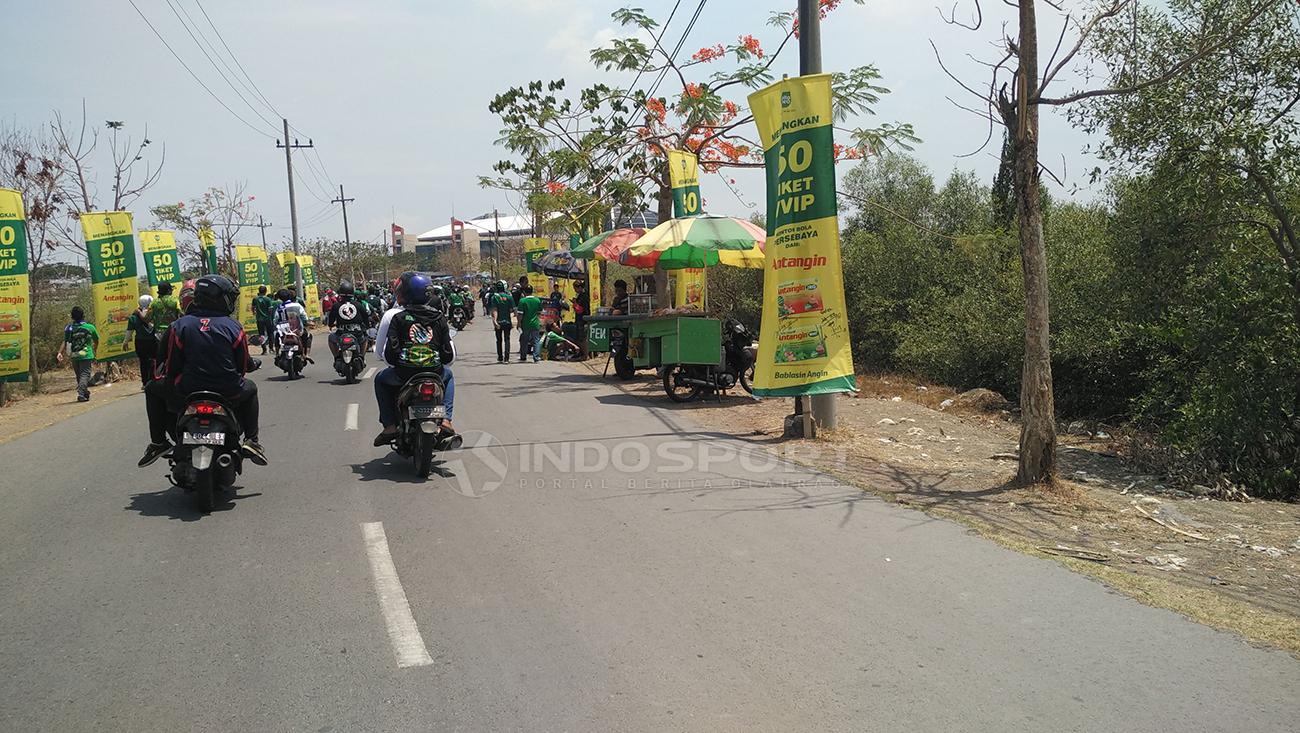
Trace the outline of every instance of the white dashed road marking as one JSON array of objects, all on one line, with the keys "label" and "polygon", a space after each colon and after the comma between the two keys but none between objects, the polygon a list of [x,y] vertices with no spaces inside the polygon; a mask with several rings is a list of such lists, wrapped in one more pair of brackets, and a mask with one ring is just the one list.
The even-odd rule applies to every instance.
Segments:
[{"label": "white dashed road marking", "polygon": [[381,521],[361,524],[375,589],[379,599],[389,637],[400,668],[431,665],[433,661],[426,647],[415,621],[392,559],[383,526]]},{"label": "white dashed road marking", "polygon": [[347,407],[345,422],[345,430],[352,431],[358,430],[358,419],[359,403],[350,403]]},{"label": "white dashed road marking", "polygon": [[378,371],[378,367],[371,366],[362,374],[362,379],[368,379],[374,376]]}]

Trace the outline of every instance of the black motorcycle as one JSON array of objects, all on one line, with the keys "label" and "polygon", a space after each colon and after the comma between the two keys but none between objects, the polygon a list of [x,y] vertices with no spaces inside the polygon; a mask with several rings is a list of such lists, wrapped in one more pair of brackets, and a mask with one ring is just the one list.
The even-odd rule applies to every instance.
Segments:
[{"label": "black motorcycle", "polygon": [[[176,442],[170,457],[171,473],[169,477],[173,484],[195,495],[198,506],[204,512],[211,512],[242,472],[243,456],[241,447],[242,429],[229,402],[221,395],[211,392],[199,391],[189,395],[184,409],[177,419],[175,436]],[[254,359],[251,364],[254,371],[261,364]]]},{"label": "black motorcycle", "polygon": [[356,384],[359,380],[359,375],[365,370],[365,360],[364,356],[367,346],[365,339],[350,331],[339,331],[338,336],[338,355],[335,360],[334,366],[338,374],[344,378],[347,384]]},{"label": "black motorcycle", "polygon": [[273,362],[287,374],[290,380],[301,378],[303,370],[307,363],[307,359],[303,354],[299,336],[291,330],[280,334],[279,341],[279,349]]},{"label": "black motorcycle", "polygon": [[450,305],[448,316],[449,324],[458,331],[464,330],[465,327],[472,318],[472,307],[463,303]]},{"label": "black motorcycle", "polygon": [[432,460],[435,451],[457,449],[462,443],[461,436],[444,430],[443,425],[446,415],[444,400],[444,388],[441,376],[435,372],[422,372],[410,378],[398,393],[399,430],[393,445],[395,451],[402,456],[412,458],[416,473],[422,478],[427,478],[432,470]]},{"label": "black motorcycle", "polygon": [[730,318],[722,323],[721,362],[719,366],[678,364],[666,367],[663,373],[663,384],[666,394],[675,402],[684,403],[692,401],[706,394],[715,394],[735,388],[739,384],[748,394],[753,394],[752,384],[756,361],[756,350],[753,344],[753,334],[738,320]]}]

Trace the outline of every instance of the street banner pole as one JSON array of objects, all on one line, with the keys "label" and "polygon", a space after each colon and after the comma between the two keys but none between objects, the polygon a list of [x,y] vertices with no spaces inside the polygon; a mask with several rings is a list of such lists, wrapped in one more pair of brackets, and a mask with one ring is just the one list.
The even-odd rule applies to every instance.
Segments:
[{"label": "street banner pole", "polygon": [[126,327],[127,321],[136,304],[139,295],[134,233],[131,213],[124,211],[84,213],[80,218],[89,261],[92,290],[94,324],[100,335],[100,344],[96,351],[96,360],[100,362],[117,360],[134,354],[133,344],[128,342]]},{"label": "street banner pole", "polygon": [[30,309],[30,282],[25,214],[21,193],[16,190],[0,188],[0,404],[3,404],[3,382],[27,382],[30,375],[30,342],[31,338]]}]

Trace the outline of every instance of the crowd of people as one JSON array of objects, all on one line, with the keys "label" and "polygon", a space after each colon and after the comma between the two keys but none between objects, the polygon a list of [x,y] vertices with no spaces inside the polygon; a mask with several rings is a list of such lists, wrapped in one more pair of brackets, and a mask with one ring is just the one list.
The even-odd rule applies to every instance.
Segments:
[{"label": "crowd of people", "polygon": [[[518,329],[518,362],[540,361],[545,353],[550,359],[563,360],[584,358],[585,351],[580,342],[584,340],[580,334],[585,333],[585,321],[590,312],[590,300],[584,280],[574,281],[574,297],[566,300],[556,281],[552,283],[552,290],[545,301],[534,292],[527,275],[522,275],[513,287],[508,288],[504,280],[483,284],[479,293],[486,315],[492,318],[496,341],[497,359],[500,364],[511,362],[512,331]],[[573,313],[578,342],[565,336],[560,316],[566,311]],[[549,308],[549,317],[542,316]]]}]

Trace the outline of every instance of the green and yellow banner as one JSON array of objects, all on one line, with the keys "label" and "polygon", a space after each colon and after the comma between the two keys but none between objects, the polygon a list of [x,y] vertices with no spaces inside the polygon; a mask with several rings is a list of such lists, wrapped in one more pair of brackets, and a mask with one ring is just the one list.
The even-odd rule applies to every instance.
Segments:
[{"label": "green and yellow banner", "polygon": [[252,302],[258,295],[259,287],[267,284],[268,259],[265,251],[261,246],[235,245],[239,292],[238,311],[238,319],[246,332],[257,333],[257,324]]},{"label": "green and yellow banner", "polygon": [[673,200],[673,212],[674,218],[699,215],[702,211],[702,202],[700,190],[698,158],[696,154],[680,150],[669,150],[667,153],[671,191]]},{"label": "green and yellow banner", "polygon": [[179,292],[182,284],[181,273],[174,233],[170,231],[160,230],[146,230],[139,232],[139,236],[148,282],[155,295],[157,286],[163,282],[172,283],[175,292]]},{"label": "green and yellow banner", "polygon": [[139,295],[134,231],[130,211],[84,213],[80,218],[87,250],[91,277],[94,324],[100,335],[100,343],[95,353],[98,361],[113,360],[134,354],[133,344],[127,338],[126,323],[136,304]]},{"label": "green and yellow banner", "polygon": [[0,188],[0,381],[19,382],[28,380],[30,367],[30,339],[31,333],[28,258],[24,204],[19,191]]},{"label": "green and yellow banner", "polygon": [[533,271],[533,261],[548,251],[552,242],[547,238],[525,238],[524,243],[524,254],[526,270],[529,283],[539,298],[546,298],[549,294],[549,284],[548,279],[543,273]]},{"label": "green and yellow banner", "polygon": [[793,396],[856,391],[843,284],[834,167],[831,74],[787,78],[748,97],[764,149],[767,179],[767,233],[762,324],[754,386],[756,396]]},{"label": "green and yellow banner", "polygon": [[307,255],[300,255],[296,257],[297,265],[301,268],[305,293],[301,294],[309,318],[319,319],[323,315],[314,268],[314,257]]},{"label": "green and yellow banner", "polygon": [[215,234],[209,227],[204,227],[199,230],[199,237],[207,274],[218,274],[218,260]]},{"label": "green and yellow banner", "polygon": [[294,270],[296,264],[294,252],[276,252],[275,257],[278,266],[282,269],[283,283],[283,287],[287,287],[295,284],[296,280]]}]

